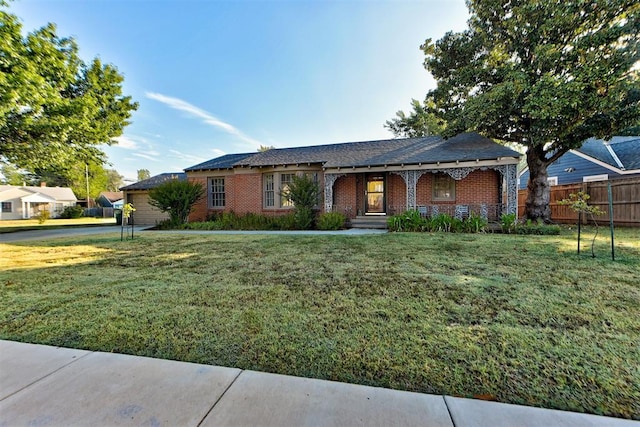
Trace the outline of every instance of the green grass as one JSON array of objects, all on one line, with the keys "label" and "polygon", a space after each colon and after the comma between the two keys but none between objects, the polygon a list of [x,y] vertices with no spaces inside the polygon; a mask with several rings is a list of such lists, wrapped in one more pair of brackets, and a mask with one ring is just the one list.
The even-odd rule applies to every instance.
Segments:
[{"label": "green grass", "polygon": [[37,219],[11,220],[0,220],[0,234],[5,233],[9,233],[19,231],[49,229],[53,229],[76,226],[94,226],[115,225],[116,221],[115,218],[105,218],[83,217],[84,218],[70,219],[49,219],[43,223],[39,223]]},{"label": "green grass", "polygon": [[165,358],[456,396],[491,398],[498,401],[640,419],[640,230],[617,230],[617,262],[610,261],[606,232],[596,243],[597,258],[575,254],[575,235],[569,230],[558,236],[532,236],[480,234],[393,234],[370,236],[183,235],[143,233],[135,240],[121,242],[117,234],[16,244],[0,244],[0,338],[5,339]]}]

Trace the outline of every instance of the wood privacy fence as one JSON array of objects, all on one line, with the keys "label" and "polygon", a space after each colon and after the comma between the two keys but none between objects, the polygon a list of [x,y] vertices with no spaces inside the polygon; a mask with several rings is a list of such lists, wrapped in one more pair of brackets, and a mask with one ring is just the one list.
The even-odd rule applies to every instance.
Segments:
[{"label": "wood privacy fence", "polygon": [[[552,186],[550,190],[551,221],[558,223],[576,223],[578,214],[568,207],[558,204],[561,200],[568,199],[570,194],[583,191],[591,197],[587,204],[600,208],[606,214],[596,217],[598,223],[609,223],[608,191],[607,186],[610,182],[612,190],[614,224],[622,226],[640,226],[640,178],[626,178],[613,180],[571,184]],[[524,216],[525,204],[527,196],[527,189],[519,190],[518,199],[518,214],[520,218]],[[587,223],[588,218],[583,218],[583,223]]]}]

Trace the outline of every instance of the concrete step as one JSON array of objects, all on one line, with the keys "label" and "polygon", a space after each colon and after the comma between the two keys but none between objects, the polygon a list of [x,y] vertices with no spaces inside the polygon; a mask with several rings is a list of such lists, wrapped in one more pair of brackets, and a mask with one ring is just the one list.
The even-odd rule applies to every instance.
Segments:
[{"label": "concrete step", "polygon": [[388,217],[383,215],[381,216],[358,216],[351,220],[351,224],[352,228],[357,228],[380,229],[388,229],[387,222]]}]

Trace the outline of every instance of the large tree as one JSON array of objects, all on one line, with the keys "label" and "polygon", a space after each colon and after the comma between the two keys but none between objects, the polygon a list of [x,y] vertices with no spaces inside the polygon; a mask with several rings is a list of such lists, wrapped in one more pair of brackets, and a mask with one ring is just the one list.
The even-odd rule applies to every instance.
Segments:
[{"label": "large tree", "polygon": [[384,126],[397,137],[402,137],[407,138],[442,134],[446,126],[445,122],[434,113],[435,104],[432,99],[427,98],[424,103],[412,98],[411,103],[413,110],[408,114],[401,110],[396,113],[396,117],[390,120],[387,120]]},{"label": "large tree", "polygon": [[115,143],[114,138],[120,135],[130,116],[138,104],[122,94],[123,77],[113,65],[103,64],[96,58],[88,64],[79,59],[77,42],[71,38],[62,38],[57,35],[55,25],[49,24],[24,36],[19,19],[5,11],[6,4],[0,0],[0,158],[24,169],[31,170],[58,165],[63,166],[73,160],[104,163],[106,155],[100,150],[99,145]]},{"label": "large tree", "polygon": [[467,0],[470,16],[467,30],[456,33],[450,32],[435,43],[428,39],[421,47],[426,55],[425,66],[437,80],[437,88],[428,93],[437,106],[432,111],[447,122],[446,136],[473,129],[493,139],[524,145],[530,174],[526,212],[528,218],[550,221],[547,167],[570,149],[579,148],[588,137],[608,138],[625,129],[638,125],[640,116],[639,53],[640,4],[635,0],[510,0]]}]

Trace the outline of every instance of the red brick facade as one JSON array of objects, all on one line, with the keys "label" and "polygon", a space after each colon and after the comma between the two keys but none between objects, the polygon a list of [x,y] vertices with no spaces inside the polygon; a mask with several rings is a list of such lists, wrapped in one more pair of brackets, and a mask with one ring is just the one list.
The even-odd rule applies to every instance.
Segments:
[{"label": "red brick facade", "polygon": [[[267,215],[277,215],[291,212],[291,208],[264,208],[264,195],[263,172],[257,171],[249,173],[240,170],[236,173],[232,170],[219,173],[214,172],[198,172],[189,175],[189,181],[201,183],[207,190],[207,196],[196,205],[190,217],[190,221],[202,221],[214,212],[231,211],[239,214],[252,213]],[[416,205],[436,205],[477,204],[496,205],[500,202],[501,174],[493,170],[475,170],[463,179],[455,182],[455,199],[448,201],[433,201],[433,185],[434,173],[428,172],[421,176],[416,185]],[[335,181],[333,189],[333,207],[335,211],[341,212],[351,218],[365,213],[365,189],[367,173],[353,173],[340,177]],[[405,211],[407,204],[407,189],[402,176],[392,173],[383,173],[385,181],[386,210],[389,215]],[[211,199],[209,181],[210,177],[225,177],[225,208],[210,208]],[[319,172],[319,183],[322,194],[323,184],[322,173]]]}]

